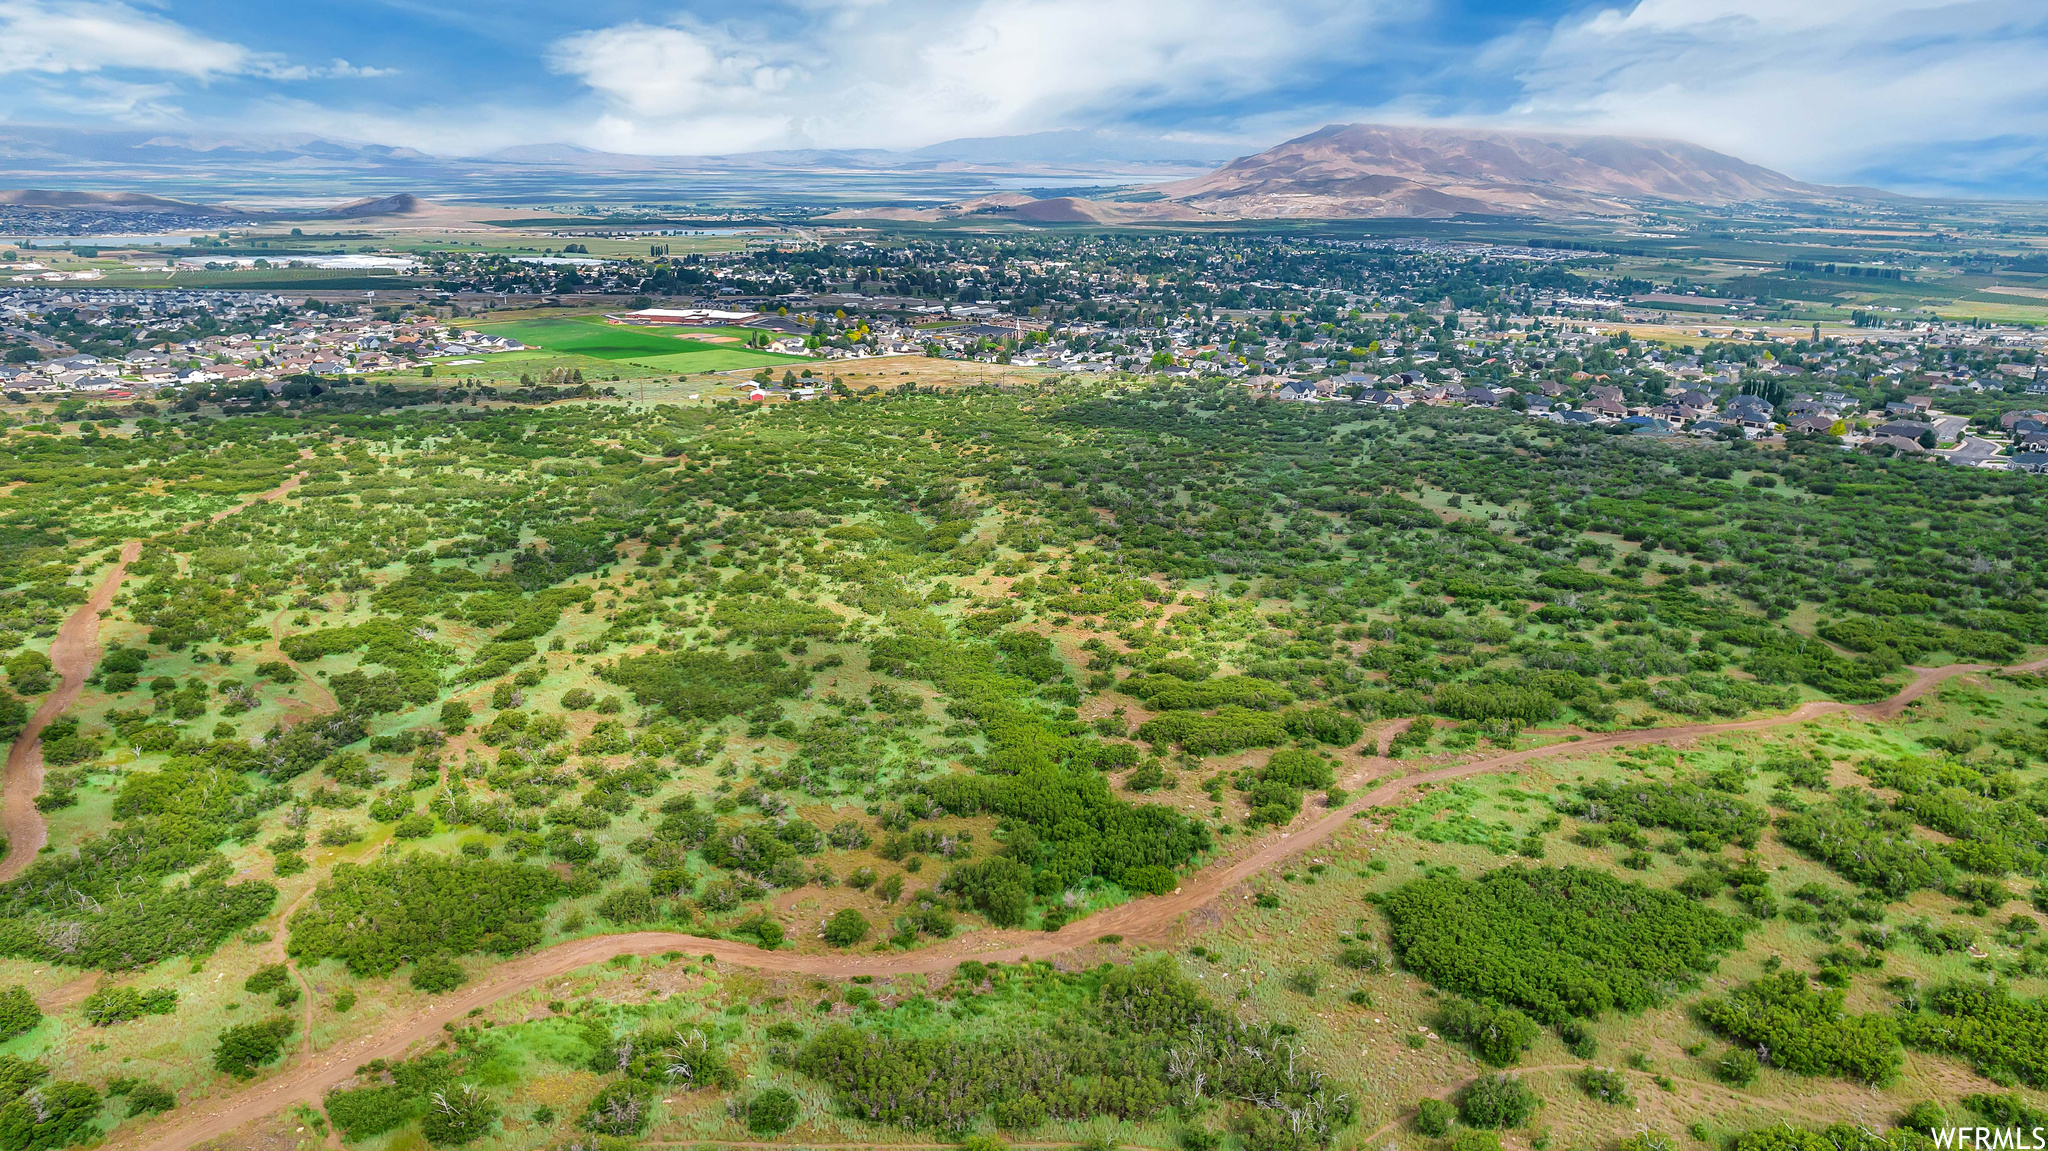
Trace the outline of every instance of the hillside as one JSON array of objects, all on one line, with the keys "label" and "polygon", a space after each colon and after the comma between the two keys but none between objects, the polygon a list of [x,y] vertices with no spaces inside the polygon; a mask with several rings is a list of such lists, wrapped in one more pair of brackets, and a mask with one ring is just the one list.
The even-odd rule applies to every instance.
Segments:
[{"label": "hillside", "polygon": [[1627,211],[1627,200],[1657,199],[1712,204],[1779,199],[1817,200],[1839,197],[1841,190],[1803,183],[1777,172],[1683,141],[1613,136],[1572,136],[1483,130],[1354,124],[1332,125],[1229,164],[1208,176],[1156,186],[1167,198],[1197,208],[1232,217],[1439,217],[1457,214],[1612,214]]}]

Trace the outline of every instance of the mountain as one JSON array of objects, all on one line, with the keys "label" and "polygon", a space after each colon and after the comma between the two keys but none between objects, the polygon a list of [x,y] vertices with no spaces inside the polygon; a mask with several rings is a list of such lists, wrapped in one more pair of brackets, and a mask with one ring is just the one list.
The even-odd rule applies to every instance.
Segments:
[{"label": "mountain", "polygon": [[325,210],[319,213],[322,217],[352,219],[420,214],[431,206],[413,194],[401,193],[383,197],[368,197],[345,203]]},{"label": "mountain", "polygon": [[1615,215],[1631,211],[1630,201],[1663,200],[1715,204],[1771,200],[1835,200],[1849,191],[1802,183],[1777,172],[1683,141],[1615,136],[1582,136],[1471,129],[1335,124],[1230,163],[1204,177],[1157,185],[1149,190],[1190,208],[1233,218],[1445,217],[1455,215]]},{"label": "mountain", "polygon": [[17,189],[0,191],[0,206],[85,211],[104,213],[155,213],[176,212],[188,214],[239,215],[231,210],[208,205],[197,204],[140,193],[66,190]]}]

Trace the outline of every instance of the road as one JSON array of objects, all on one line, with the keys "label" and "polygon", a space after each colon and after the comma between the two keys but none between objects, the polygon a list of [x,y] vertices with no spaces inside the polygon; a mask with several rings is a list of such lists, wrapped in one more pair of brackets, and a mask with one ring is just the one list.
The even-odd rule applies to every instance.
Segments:
[{"label": "road", "polygon": [[[9,748],[4,775],[0,777],[0,826],[7,835],[7,855],[0,863],[0,881],[11,880],[27,868],[47,841],[47,821],[33,802],[40,793],[44,771],[41,743],[42,732],[77,699],[100,654],[98,639],[100,616],[109,608],[125,577],[127,567],[139,556],[143,541],[131,540],[124,545],[116,563],[110,568],[90,597],[63,622],[48,654],[60,678],[59,684],[45,699]],[[302,483],[304,472],[265,492],[254,495],[201,521],[214,524],[259,502],[278,499]],[[178,529],[182,533],[199,524],[194,522]]]},{"label": "road", "polygon": [[[279,1071],[240,1091],[197,1108],[177,1110],[132,1131],[117,1132],[110,1144],[159,1151],[182,1151],[299,1102],[318,1107],[326,1089],[350,1077],[355,1067],[370,1060],[402,1058],[415,1043],[443,1036],[443,1024],[591,964],[622,955],[652,956],[675,951],[758,970],[833,978],[940,973],[968,959],[1014,963],[1064,954],[1113,933],[1130,942],[1169,942],[1191,913],[1220,898],[1254,875],[1320,844],[1364,809],[1387,806],[1421,784],[1514,770],[1541,759],[1651,743],[1684,742],[1722,733],[1768,730],[1840,712],[1872,719],[1895,719],[1907,705],[1954,676],[1994,670],[1987,665],[1956,665],[1935,669],[1913,669],[1913,680],[1895,696],[1869,705],[1811,702],[1789,713],[1749,720],[1589,734],[1579,741],[1551,744],[1386,780],[1346,804],[1272,838],[1241,859],[1221,862],[1190,876],[1171,894],[1134,900],[1070,923],[1055,932],[980,931],[912,952],[892,954],[801,954],[669,932],[635,932],[570,940],[497,966],[485,981],[458,990],[412,1016],[315,1054],[294,1056]],[[1398,762],[1374,757],[1373,767],[1398,771]],[[2010,669],[2031,672],[2048,667],[2044,660]]]}]

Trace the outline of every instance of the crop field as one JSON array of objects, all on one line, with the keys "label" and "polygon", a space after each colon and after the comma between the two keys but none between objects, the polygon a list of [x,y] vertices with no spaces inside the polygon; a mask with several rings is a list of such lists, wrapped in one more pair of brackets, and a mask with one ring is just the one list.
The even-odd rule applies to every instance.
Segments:
[{"label": "crop field", "polygon": [[[837,363],[850,398],[755,408],[700,380],[545,406],[297,407],[284,414],[9,420],[0,437],[0,724],[22,755],[9,769],[0,900],[0,1144],[262,1149],[1038,1145],[1229,1151],[1566,1151],[1810,1147],[1782,1134],[1853,1124],[1909,1144],[1900,1116],[2048,1108],[2048,1065],[2034,1039],[2048,1013],[2048,675],[2040,496],[2024,477],[1748,441],[1653,444],[1476,409],[1274,405],[1241,392],[904,357]],[[530,316],[492,326],[541,350],[489,359],[493,373],[578,363],[647,373],[662,358],[778,356],[582,319]]]}]

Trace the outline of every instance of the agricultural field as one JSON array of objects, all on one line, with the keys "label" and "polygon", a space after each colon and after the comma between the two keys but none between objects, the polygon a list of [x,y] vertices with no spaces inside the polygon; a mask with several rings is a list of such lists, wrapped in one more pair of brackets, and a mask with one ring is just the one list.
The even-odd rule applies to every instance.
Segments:
[{"label": "agricultural field", "polygon": [[[0,442],[0,735],[13,741],[0,808],[0,1147],[292,1148],[1083,1145],[1212,1151],[1666,1149],[1922,1146],[1929,1115],[1968,1125],[2047,1109],[2048,627],[2040,496],[2027,477],[1744,440],[1669,444],[1536,423],[1490,409],[1275,405],[1228,386],[1073,380],[1027,370],[908,358],[847,366],[847,397],[799,406],[668,402],[684,384],[571,403],[8,423]],[[709,331],[675,334],[540,316],[491,325],[599,378],[784,368]]]}]

